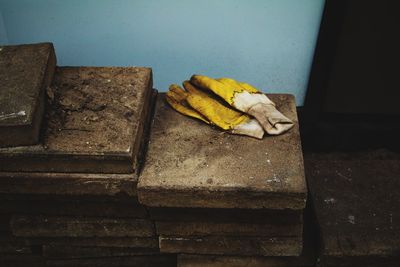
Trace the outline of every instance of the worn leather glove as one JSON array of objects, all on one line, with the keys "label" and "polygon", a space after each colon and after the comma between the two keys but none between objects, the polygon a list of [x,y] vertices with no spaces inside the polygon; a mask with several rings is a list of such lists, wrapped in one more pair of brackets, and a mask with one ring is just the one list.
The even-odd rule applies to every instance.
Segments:
[{"label": "worn leather glove", "polygon": [[278,135],[288,130],[293,126],[293,122],[277,110],[274,103],[264,94],[254,87],[246,83],[238,82],[232,79],[227,78],[213,79],[206,76],[198,75],[193,75],[190,81],[192,84],[200,88],[212,91],[226,101],[230,105],[235,108],[254,117],[261,125],[268,134],[273,135]]},{"label": "worn leather glove", "polygon": [[198,119],[208,124],[215,125],[222,129],[234,134],[246,135],[260,139],[263,137],[264,131],[258,121],[239,111],[229,108],[215,99],[208,93],[201,90],[192,85],[189,81],[185,81],[183,85],[186,90],[175,84],[171,85],[167,94],[166,100],[174,109],[181,113]]}]

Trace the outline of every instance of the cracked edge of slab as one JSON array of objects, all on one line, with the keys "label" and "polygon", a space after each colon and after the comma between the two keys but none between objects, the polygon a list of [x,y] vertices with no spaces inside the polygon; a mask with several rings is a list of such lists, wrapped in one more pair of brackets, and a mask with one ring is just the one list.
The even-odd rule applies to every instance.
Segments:
[{"label": "cracked edge of slab", "polygon": [[12,122],[0,124],[0,147],[7,147],[37,144],[39,141],[41,126],[44,115],[45,105],[45,90],[52,82],[56,66],[56,56],[53,45],[52,43],[39,43],[35,44],[12,46],[14,47],[25,48],[33,48],[42,46],[47,51],[46,66],[40,76],[42,81],[38,84],[32,84],[37,87],[34,96],[35,100],[32,104],[32,110],[26,114],[27,118],[25,122]]}]

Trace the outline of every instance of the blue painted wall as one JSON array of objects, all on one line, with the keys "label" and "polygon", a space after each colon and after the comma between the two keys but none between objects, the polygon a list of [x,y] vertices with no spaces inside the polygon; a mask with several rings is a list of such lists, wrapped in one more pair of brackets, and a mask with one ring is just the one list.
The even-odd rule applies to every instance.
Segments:
[{"label": "blue painted wall", "polygon": [[194,73],[204,74],[215,77],[226,76],[249,82],[267,92],[289,92],[295,94],[299,105],[303,102],[323,7],[325,0],[139,0],[0,0],[0,43],[11,44],[50,41],[55,44],[59,65],[116,65],[121,66],[132,65],[153,67],[155,87],[164,92],[170,83],[179,83]]},{"label": "blue painted wall", "polygon": [[3,43],[3,44],[7,44],[8,42],[7,34],[6,29],[4,23],[3,16],[2,18],[2,14],[0,11],[0,44]]}]

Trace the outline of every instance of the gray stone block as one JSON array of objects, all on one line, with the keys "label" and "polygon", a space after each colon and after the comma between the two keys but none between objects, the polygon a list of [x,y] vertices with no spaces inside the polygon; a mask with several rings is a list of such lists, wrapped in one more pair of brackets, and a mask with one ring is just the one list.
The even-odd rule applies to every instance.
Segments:
[{"label": "gray stone block", "polygon": [[0,236],[0,257],[1,259],[2,255],[8,254],[9,255],[17,255],[32,254],[32,252],[31,247],[27,244],[23,238],[14,237],[8,234],[3,234],[3,232]]},{"label": "gray stone block", "polygon": [[7,214],[0,214],[0,235],[2,231],[3,232],[9,232],[10,230],[10,225],[11,215]]},{"label": "gray stone block", "polygon": [[299,257],[268,257],[234,256],[229,256],[195,255],[178,255],[178,267],[251,267],[314,267],[316,262],[311,262],[306,260]]},{"label": "gray stone block", "polygon": [[182,237],[193,236],[234,236],[272,237],[287,237],[302,236],[303,224],[285,224],[281,225],[277,224],[267,224],[245,223],[219,222],[156,222],[156,230],[158,235],[165,236],[178,236]]},{"label": "gray stone block", "polygon": [[89,259],[56,260],[50,260],[46,262],[46,267],[131,267],[135,266],[146,267],[176,267],[176,255],[145,255],[143,256],[119,257],[93,258]]},{"label": "gray stone block", "polygon": [[[0,201],[3,203],[0,206],[0,213],[34,215],[73,216],[97,216],[127,218],[147,218],[147,212],[143,206],[138,202],[135,196],[122,200],[97,200],[70,198],[66,196],[64,198],[58,197],[51,197],[39,199],[32,199],[28,198],[7,200],[3,200],[0,195]],[[2,217],[0,214],[0,230],[1,228]]]},{"label": "gray stone block", "polygon": [[43,245],[43,254],[46,258],[51,259],[75,259],[90,258],[113,257],[119,257],[141,255],[159,255],[159,248],[149,248],[127,247],[89,247],[81,246],[59,245]]},{"label": "gray stone block", "polygon": [[153,223],[149,220],[143,219],[106,218],[98,217],[72,217],[50,216],[14,216],[11,221],[11,226],[12,232],[15,236],[24,237],[151,237],[155,236],[155,231]]},{"label": "gray stone block", "polygon": [[0,258],[0,266],[9,267],[23,267],[30,266],[41,267],[45,267],[46,263],[45,258],[39,255],[33,255],[29,254],[23,255],[15,254],[17,255],[12,255],[8,254],[10,255],[1,255]]},{"label": "gray stone block", "polygon": [[262,140],[222,133],[221,131],[194,119],[181,115],[167,105],[163,95],[158,100],[150,138],[150,142],[146,162],[138,184],[138,194],[140,202],[151,207],[194,207],[203,208],[294,209],[304,209],[306,200],[306,186],[305,182],[300,138],[294,97],[290,95],[268,95],[276,103],[279,110],[295,122],[295,126],[288,132],[279,136],[267,136]]},{"label": "gray stone block", "polygon": [[156,221],[203,222],[219,222],[256,223],[279,224],[283,225],[292,224],[303,224],[303,210],[292,210],[288,209],[282,210],[258,209],[220,209],[198,208],[160,208],[150,207],[148,209],[150,218]]},{"label": "gray stone block", "polygon": [[137,172],[139,159],[141,155],[140,147],[142,142],[145,125],[151,112],[152,86],[152,78],[151,69],[135,67],[59,67],[56,71],[53,84],[48,91],[49,98],[51,102],[46,115],[46,125],[42,145],[0,149],[0,171],[9,172],[42,172],[109,173],[132,173]]},{"label": "gray stone block", "polygon": [[274,238],[260,237],[234,237],[230,236],[186,237],[169,237],[159,236],[160,250],[163,253],[199,254],[224,255],[235,255],[258,256],[299,256],[302,250],[302,237],[278,237]]},{"label": "gray stone block", "polygon": [[[400,261],[400,216],[399,212],[400,186],[399,174],[400,170],[400,155],[379,151],[365,151],[361,153],[336,153],[306,154],[306,170],[311,197],[320,231],[321,247],[320,266],[397,266]],[[389,265],[397,261],[397,265]]]},{"label": "gray stone block", "polygon": [[25,243],[31,246],[36,246],[49,245],[62,247],[63,246],[97,247],[130,248],[139,248],[158,249],[158,237],[154,236],[155,237],[90,237],[86,238],[82,237],[57,237],[53,238],[49,237],[42,237],[30,238],[32,237],[25,238]]},{"label": "gray stone block", "polygon": [[9,46],[0,46],[0,147],[3,147],[38,144],[39,140],[39,135],[45,107],[45,93],[46,89],[51,83],[55,69],[56,63],[56,57],[52,43],[40,43],[36,44]]},{"label": "gray stone block", "polygon": [[78,173],[43,173],[37,172],[33,173],[17,172],[2,172],[0,175],[0,193],[9,194],[9,193],[16,194],[53,195],[76,196],[116,196],[120,195],[137,196],[137,178],[136,174],[100,174]]}]

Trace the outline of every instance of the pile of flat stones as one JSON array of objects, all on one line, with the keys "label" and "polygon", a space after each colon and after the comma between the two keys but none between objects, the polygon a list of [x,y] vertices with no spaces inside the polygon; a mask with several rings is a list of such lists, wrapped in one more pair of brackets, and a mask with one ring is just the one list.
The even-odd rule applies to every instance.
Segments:
[{"label": "pile of flat stones", "polygon": [[398,154],[379,153],[356,155],[328,153],[306,153],[304,164],[294,96],[284,94],[268,94],[280,111],[296,123],[288,133],[258,140],[243,136],[231,135],[175,112],[165,103],[165,95],[152,88],[152,69],[141,67],[57,67],[53,45],[48,43],[0,47],[0,266],[126,266],[235,267],[388,266],[400,266],[399,189],[400,158]]},{"label": "pile of flat stones", "polygon": [[150,220],[146,209],[137,200],[137,185],[139,168],[143,160],[146,136],[149,127],[156,92],[152,88],[152,69],[137,67],[57,67],[53,45],[49,43],[31,45],[3,46],[0,52],[1,83],[0,128],[0,216],[1,220],[0,255],[0,266],[176,266],[176,255],[160,254],[154,223]]},{"label": "pile of flat stones", "polygon": [[[148,207],[150,218],[155,221],[156,231],[159,236],[160,252],[165,253],[177,253],[179,266],[279,266],[295,266],[301,261],[306,266],[313,266],[314,260],[309,250],[303,250],[304,213],[307,195],[298,125],[286,134],[279,136],[265,138],[261,141],[255,139],[226,134],[179,114],[173,110],[165,103],[162,93],[156,104],[155,113],[145,165],[139,179],[138,188],[139,201]],[[293,121],[297,122],[296,108],[293,96],[287,95],[269,95],[278,108]]]}]

